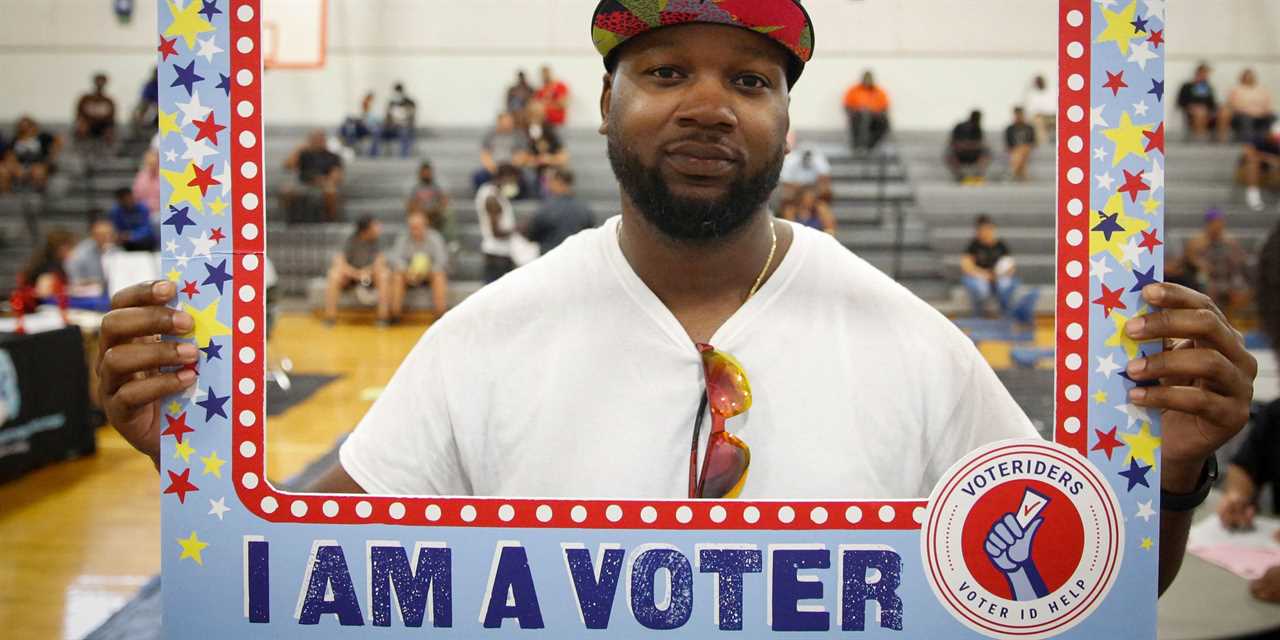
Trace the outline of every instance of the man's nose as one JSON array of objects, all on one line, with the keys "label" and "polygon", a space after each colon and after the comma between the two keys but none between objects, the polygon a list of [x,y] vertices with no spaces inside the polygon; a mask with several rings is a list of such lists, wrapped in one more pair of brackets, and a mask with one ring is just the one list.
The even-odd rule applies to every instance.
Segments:
[{"label": "man's nose", "polygon": [[693,81],[677,114],[678,122],[681,126],[705,129],[715,129],[725,133],[733,131],[739,123],[733,106],[733,95],[720,79],[713,77],[704,77]]}]

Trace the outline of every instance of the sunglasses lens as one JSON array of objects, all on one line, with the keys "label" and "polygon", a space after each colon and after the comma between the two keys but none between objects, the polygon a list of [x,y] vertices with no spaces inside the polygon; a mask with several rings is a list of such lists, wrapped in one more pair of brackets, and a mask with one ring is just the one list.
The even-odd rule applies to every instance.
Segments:
[{"label": "sunglasses lens", "polygon": [[700,497],[710,499],[726,498],[731,499],[737,498],[745,485],[750,463],[750,451],[745,442],[733,435],[726,432],[713,433],[708,445],[708,457],[704,471],[705,477]]},{"label": "sunglasses lens", "polygon": [[711,410],[726,419],[742,414],[750,408],[752,398],[750,385],[741,365],[731,355],[710,349],[702,352]]}]

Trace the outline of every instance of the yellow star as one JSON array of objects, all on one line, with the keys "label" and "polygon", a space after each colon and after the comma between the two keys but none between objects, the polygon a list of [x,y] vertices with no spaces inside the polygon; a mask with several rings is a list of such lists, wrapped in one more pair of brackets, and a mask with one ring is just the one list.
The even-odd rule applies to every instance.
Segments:
[{"label": "yellow star", "polygon": [[159,112],[159,134],[162,139],[169,133],[177,133],[181,134],[181,128],[177,122],[177,113],[167,113],[161,109]]},{"label": "yellow star", "polygon": [[199,458],[204,467],[201,475],[207,475],[211,474],[218,478],[221,478],[221,469],[226,461],[219,459],[215,450],[208,456]]},{"label": "yellow star", "polygon": [[1148,215],[1152,215],[1159,209],[1160,205],[1159,201],[1149,197],[1147,200],[1143,201],[1143,206],[1144,212]]},{"label": "yellow star", "polygon": [[175,35],[183,37],[186,45],[189,49],[194,47],[197,34],[215,31],[215,27],[200,16],[199,11],[203,5],[190,0],[185,8],[179,9],[172,0],[167,0],[166,3],[174,20],[164,33],[164,36],[171,37]]},{"label": "yellow star", "polygon": [[[1102,212],[1106,215],[1118,214],[1116,222],[1122,230],[1108,233],[1101,231],[1090,231],[1090,255],[1095,256],[1101,253],[1109,253],[1119,262],[1123,265],[1127,263],[1125,256],[1124,247],[1129,244],[1131,238],[1137,236],[1139,232],[1150,227],[1150,223],[1144,219],[1127,216],[1125,209],[1126,205],[1125,194],[1117,192],[1108,199]],[[1103,219],[1095,213],[1093,218],[1095,225]]]},{"label": "yellow star", "polygon": [[169,206],[175,206],[187,201],[198,211],[204,211],[204,203],[200,195],[200,188],[191,186],[191,182],[196,179],[196,173],[195,164],[188,162],[187,167],[181,173],[164,169],[160,169],[160,174],[173,190],[173,195],[169,196]]},{"label": "yellow star", "polygon": [[194,327],[192,332],[185,337],[193,337],[200,348],[207,347],[212,338],[231,334],[230,328],[218,321],[217,317],[219,304],[222,299],[217,299],[204,309],[199,310],[187,303],[182,303],[182,310],[194,317]]},{"label": "yellow star", "polygon": [[1105,404],[1108,400],[1108,396],[1106,392],[1102,390],[1098,390],[1093,396],[1096,403],[1101,404]]},{"label": "yellow star", "polygon": [[1125,462],[1135,459],[1152,466],[1156,464],[1155,450],[1161,445],[1161,437],[1151,435],[1149,423],[1143,423],[1138,434],[1123,434],[1119,436],[1130,448],[1130,453]]},{"label": "yellow star", "polygon": [[1153,541],[1151,537],[1144,537],[1140,543],[1140,547],[1145,550],[1150,550],[1153,546]]},{"label": "yellow star", "polygon": [[196,532],[192,531],[189,537],[184,539],[178,539],[177,542],[181,545],[183,550],[180,555],[179,560],[190,558],[197,564],[202,566],[203,564],[201,552],[210,545],[200,540],[197,536]]},{"label": "yellow star", "polygon": [[1145,159],[1149,158],[1146,151],[1146,138],[1142,133],[1155,131],[1152,125],[1134,125],[1128,112],[1122,112],[1119,125],[1115,128],[1103,130],[1103,134],[1116,145],[1113,155],[1113,167],[1117,166],[1129,155],[1137,155]]},{"label": "yellow star", "polygon": [[1102,11],[1107,25],[1096,41],[1097,44],[1108,42],[1115,42],[1119,48],[1121,54],[1127,56],[1130,51],[1130,41],[1138,36],[1132,24],[1136,13],[1136,0],[1135,0],[1119,12],[1114,12],[1103,6]]},{"label": "yellow star", "polygon": [[176,282],[182,279],[182,272],[175,269],[170,269],[168,273],[164,274],[166,278],[168,278],[170,282]]},{"label": "yellow star", "polygon": [[194,449],[185,438],[184,441],[179,443],[178,444],[175,449],[175,453],[174,458],[176,459],[180,457],[184,462],[189,463],[190,454],[196,453]]},{"label": "yellow star", "polygon": [[222,216],[227,205],[222,199],[220,195],[214,202],[210,203],[210,209],[214,216]]},{"label": "yellow star", "polygon": [[[1122,347],[1130,360],[1137,357],[1139,350],[1139,343],[1130,338],[1125,332],[1126,324],[1131,319],[1117,311],[1113,310],[1111,314],[1111,319],[1115,326],[1115,332],[1103,343],[1108,347]],[[1134,317],[1144,315],[1150,311],[1145,306],[1137,312]]]},{"label": "yellow star", "polygon": [[181,410],[182,406],[176,401],[172,401],[166,408],[169,413],[174,415],[178,414]]}]

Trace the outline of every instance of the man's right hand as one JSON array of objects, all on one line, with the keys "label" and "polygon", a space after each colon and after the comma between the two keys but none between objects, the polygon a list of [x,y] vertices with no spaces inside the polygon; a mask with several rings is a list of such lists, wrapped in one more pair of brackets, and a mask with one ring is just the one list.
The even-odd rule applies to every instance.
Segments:
[{"label": "man's right hand", "polygon": [[1219,502],[1217,509],[1219,517],[1224,527],[1231,530],[1238,529],[1247,529],[1252,527],[1256,509],[1251,497],[1236,491],[1226,491]]},{"label": "man's right hand", "polygon": [[160,400],[189,388],[196,380],[196,373],[189,368],[163,374],[159,369],[185,366],[197,362],[199,352],[195,345],[161,340],[162,336],[181,336],[189,334],[194,329],[194,320],[190,315],[164,306],[178,293],[173,282],[161,281],[134,285],[117,293],[112,300],[112,310],[104,318],[101,326],[100,353],[98,371],[100,400],[109,421],[131,445],[149,456],[158,468],[161,425]]}]

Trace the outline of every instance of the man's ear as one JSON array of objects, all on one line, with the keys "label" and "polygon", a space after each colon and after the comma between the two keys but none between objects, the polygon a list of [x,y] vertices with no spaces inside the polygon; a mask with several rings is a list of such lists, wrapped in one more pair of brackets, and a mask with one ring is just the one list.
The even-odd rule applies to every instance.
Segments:
[{"label": "man's ear", "polygon": [[597,133],[607,136],[608,130],[609,115],[611,108],[612,86],[612,74],[606,73],[602,79],[602,90],[600,100],[600,109],[602,121]]}]

